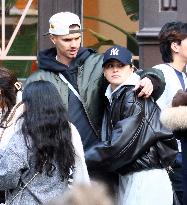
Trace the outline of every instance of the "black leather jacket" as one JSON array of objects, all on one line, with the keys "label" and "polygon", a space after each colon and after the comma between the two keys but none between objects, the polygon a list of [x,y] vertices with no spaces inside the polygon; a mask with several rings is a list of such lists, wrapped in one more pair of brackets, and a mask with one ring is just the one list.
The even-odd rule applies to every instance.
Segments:
[{"label": "black leather jacket", "polygon": [[[103,119],[104,128],[108,128],[102,130],[105,139],[107,139],[86,152],[86,160],[88,167],[103,169],[109,171],[114,171],[121,174],[125,174],[133,171],[140,171],[145,169],[160,168],[169,166],[175,160],[175,156],[177,152],[177,144],[175,139],[173,138],[173,134],[160,123],[159,119],[160,111],[158,107],[150,98],[145,100],[145,99],[137,97],[137,93],[131,90],[135,86],[125,85],[113,94],[112,105],[107,104],[104,120]],[[165,139],[167,141],[169,138],[169,152],[160,147],[160,141]]]}]

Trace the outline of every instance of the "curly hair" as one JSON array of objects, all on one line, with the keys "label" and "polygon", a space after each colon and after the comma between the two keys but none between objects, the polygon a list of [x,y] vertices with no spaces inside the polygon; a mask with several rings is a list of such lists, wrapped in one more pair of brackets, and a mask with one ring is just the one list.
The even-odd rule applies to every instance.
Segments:
[{"label": "curly hair", "polygon": [[2,114],[1,123],[6,119],[10,112],[12,108],[16,103],[16,96],[17,90],[15,86],[15,84],[17,81],[16,75],[14,73],[7,69],[3,67],[0,67],[0,107],[2,111]]},{"label": "curly hair", "polygon": [[166,63],[168,63],[173,62],[173,58],[172,54],[171,45],[172,42],[176,42],[179,45],[182,43],[180,42],[186,38],[187,38],[187,25],[186,23],[178,22],[171,22],[164,24],[159,33],[160,51],[162,56],[162,60]]},{"label": "curly hair", "polygon": [[[57,90],[53,84],[47,81],[41,81],[32,82],[26,86],[23,92],[22,100],[25,106],[25,110],[22,116],[23,117],[22,132],[25,138],[26,142],[31,138],[33,142],[34,147],[36,156],[36,164],[35,169],[41,173],[45,170],[43,166],[45,162],[46,171],[48,176],[52,176],[53,172],[56,168],[60,169],[62,180],[67,179],[70,173],[70,169],[74,167],[75,161],[75,152],[72,144],[71,137],[71,133],[70,124],[65,110],[62,103],[62,100]],[[27,144],[28,148],[32,148]]]}]

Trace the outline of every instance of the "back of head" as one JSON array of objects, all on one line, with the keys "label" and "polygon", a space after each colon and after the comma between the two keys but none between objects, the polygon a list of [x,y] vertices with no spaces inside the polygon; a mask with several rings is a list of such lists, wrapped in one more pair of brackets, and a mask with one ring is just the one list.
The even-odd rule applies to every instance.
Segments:
[{"label": "back of head", "polygon": [[180,45],[182,40],[185,40],[183,39],[187,38],[187,25],[186,23],[178,22],[168,22],[170,23],[166,23],[161,29],[159,33],[160,51],[162,56],[162,60],[166,63],[174,62],[173,61],[173,59],[171,45],[172,42],[175,42]]},{"label": "back of head", "polygon": [[92,205],[113,205],[113,202],[108,193],[105,186],[101,184],[95,183],[91,185],[77,185],[73,187],[72,188],[71,190],[66,192],[57,200],[47,205],[50,205]]},{"label": "back of head", "polygon": [[[30,83],[24,88],[22,96],[22,100],[26,107],[27,111],[31,111],[34,113],[38,113],[42,114],[44,110],[44,112],[48,110],[53,110],[55,111],[58,106],[62,106],[62,101],[60,96],[55,86],[51,83],[47,81],[39,80],[41,81],[37,81]],[[57,110],[56,113],[57,115]]]},{"label": "back of head", "polygon": [[[0,106],[2,110],[3,114],[4,113],[6,109],[6,116],[7,116],[13,106],[15,105],[16,101],[16,96],[17,90],[15,85],[17,81],[16,75],[14,73],[7,69],[3,67],[0,67]],[[3,119],[0,120],[3,121]]]},{"label": "back of head", "polygon": [[60,168],[60,173],[63,179],[68,177],[71,168],[74,164],[74,151],[73,146],[71,140],[71,131],[66,112],[63,106],[62,101],[57,89],[51,82],[40,80],[31,83],[27,85],[23,91],[22,101],[24,104],[25,109],[23,114],[23,118],[22,133],[27,140],[31,136],[36,152],[37,159],[36,162],[36,170],[42,173],[43,169],[43,163],[46,162],[47,171],[48,175],[52,175],[54,168],[54,162],[55,160]]}]

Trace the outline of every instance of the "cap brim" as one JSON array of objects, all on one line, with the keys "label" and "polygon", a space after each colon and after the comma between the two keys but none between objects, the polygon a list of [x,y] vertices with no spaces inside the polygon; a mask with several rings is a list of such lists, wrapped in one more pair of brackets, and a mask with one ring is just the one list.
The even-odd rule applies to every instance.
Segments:
[{"label": "cap brim", "polygon": [[131,63],[129,63],[125,61],[125,62],[120,59],[116,57],[112,57],[107,59],[106,59],[104,63],[103,61],[102,67],[104,67],[104,65],[110,61],[115,60],[116,60],[120,62],[125,65],[129,65]]},{"label": "cap brim", "polygon": [[42,34],[42,36],[46,36],[50,34],[49,32],[45,32],[47,33]]},{"label": "cap brim", "polygon": [[[68,34],[58,34],[60,35],[67,35],[77,33],[81,33],[86,29],[79,29],[77,30],[70,30]],[[51,34],[54,35],[58,35],[56,34],[54,34],[47,32],[41,35],[46,36]]]}]

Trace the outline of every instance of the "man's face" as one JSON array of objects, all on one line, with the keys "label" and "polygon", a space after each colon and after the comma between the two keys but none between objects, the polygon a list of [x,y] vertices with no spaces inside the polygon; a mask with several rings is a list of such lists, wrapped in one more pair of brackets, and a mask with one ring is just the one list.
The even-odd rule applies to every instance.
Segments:
[{"label": "man's face", "polygon": [[[57,50],[57,56],[61,58],[61,62],[62,60],[66,65],[66,61],[69,62],[77,56],[78,51],[80,47],[81,41],[81,34],[79,33],[71,33],[73,34],[63,35],[51,35],[51,37],[50,37],[52,41],[55,45]],[[80,28],[78,26],[71,30],[76,30]]]},{"label": "man's face", "polygon": [[180,45],[179,46],[179,54],[186,64],[187,62],[187,38],[183,39],[185,40],[182,40]]},{"label": "man's face", "polygon": [[112,60],[108,62],[104,65],[104,75],[107,80],[111,85],[113,91],[117,86],[118,86],[127,80],[129,76],[133,73],[133,68],[129,65],[125,65],[120,62],[116,60]]},{"label": "man's face", "polygon": [[181,62],[182,63],[187,64],[187,38],[186,38],[182,40],[180,44],[177,42],[173,42],[171,43],[171,47],[173,55],[173,60],[177,62]]}]

